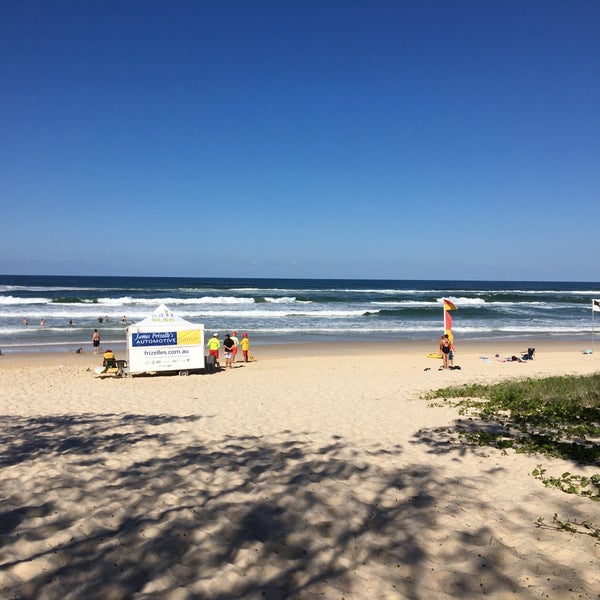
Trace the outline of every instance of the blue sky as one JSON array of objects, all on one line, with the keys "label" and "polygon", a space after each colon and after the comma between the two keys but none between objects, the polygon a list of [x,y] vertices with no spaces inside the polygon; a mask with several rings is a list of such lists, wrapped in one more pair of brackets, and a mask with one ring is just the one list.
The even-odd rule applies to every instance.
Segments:
[{"label": "blue sky", "polygon": [[0,274],[134,275],[599,281],[600,227],[600,3],[595,0],[409,1],[300,0],[294,1],[23,0],[2,4],[0,23],[0,193],[1,203]]}]

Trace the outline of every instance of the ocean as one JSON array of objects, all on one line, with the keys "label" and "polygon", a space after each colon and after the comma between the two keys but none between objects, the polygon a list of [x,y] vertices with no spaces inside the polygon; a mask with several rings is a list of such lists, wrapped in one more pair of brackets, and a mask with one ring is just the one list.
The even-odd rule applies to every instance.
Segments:
[{"label": "ocean", "polygon": [[532,340],[544,337],[589,343],[595,327],[599,326],[600,314],[596,313],[596,325],[591,310],[592,298],[600,298],[600,283],[572,282],[443,281],[299,279],[37,276],[0,275],[0,350],[6,352],[74,351],[81,346],[86,352],[91,351],[91,338],[94,327],[100,331],[103,346],[111,345],[115,350],[125,350],[125,325],[144,319],[159,305],[164,304],[176,315],[192,322],[203,324],[208,333],[247,332],[253,345],[305,342],[340,341],[358,344],[363,341],[430,340],[435,344],[443,330],[443,297],[451,300],[458,309],[451,312],[455,340]]}]

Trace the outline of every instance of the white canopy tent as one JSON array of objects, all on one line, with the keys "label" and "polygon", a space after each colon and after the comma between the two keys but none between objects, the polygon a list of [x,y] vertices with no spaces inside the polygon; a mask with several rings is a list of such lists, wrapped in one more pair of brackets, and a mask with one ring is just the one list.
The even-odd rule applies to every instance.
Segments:
[{"label": "white canopy tent", "polygon": [[204,347],[204,326],[200,324],[193,324],[173,314],[165,305],[161,304],[153,313],[141,321],[127,327],[127,360],[129,374],[152,372],[178,371],[182,373],[186,373],[191,370],[196,370],[205,368]]}]

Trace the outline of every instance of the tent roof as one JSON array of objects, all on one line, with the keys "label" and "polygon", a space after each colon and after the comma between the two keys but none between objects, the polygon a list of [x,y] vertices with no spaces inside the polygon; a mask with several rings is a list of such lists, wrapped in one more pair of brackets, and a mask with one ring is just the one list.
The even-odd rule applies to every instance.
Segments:
[{"label": "tent roof", "polygon": [[162,326],[166,325],[185,326],[193,328],[203,327],[202,325],[194,324],[182,318],[175,315],[163,304],[162,304],[153,311],[153,313],[141,321],[137,322],[132,325],[135,327],[140,326],[144,327],[153,326]]}]

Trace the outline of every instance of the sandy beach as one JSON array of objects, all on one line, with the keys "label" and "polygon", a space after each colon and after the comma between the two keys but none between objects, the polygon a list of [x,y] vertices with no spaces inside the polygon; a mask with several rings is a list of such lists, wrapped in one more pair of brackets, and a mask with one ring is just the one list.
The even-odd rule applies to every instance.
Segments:
[{"label": "sandy beach", "polygon": [[[560,460],[464,445],[448,437],[460,416],[455,408],[434,405],[422,398],[428,390],[453,384],[564,374],[585,374],[600,371],[600,351],[584,356],[585,345],[544,340],[537,343],[459,343],[455,362],[461,370],[439,371],[440,360],[425,357],[436,347],[425,343],[299,344],[254,348],[257,361],[211,375],[124,377],[97,377],[93,370],[102,358],[91,354],[17,354],[0,356],[0,411],[2,415],[0,598],[111,599],[139,598],[184,599],[323,599],[334,600],[482,598],[599,598],[600,546],[594,538],[535,526],[538,517],[551,524],[553,515],[600,523],[600,504],[545,487],[530,474],[540,462],[556,476],[566,471],[591,474],[598,470]],[[527,349],[536,346],[535,360],[523,363],[502,360]]]}]

